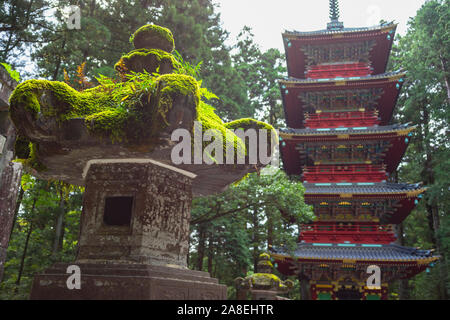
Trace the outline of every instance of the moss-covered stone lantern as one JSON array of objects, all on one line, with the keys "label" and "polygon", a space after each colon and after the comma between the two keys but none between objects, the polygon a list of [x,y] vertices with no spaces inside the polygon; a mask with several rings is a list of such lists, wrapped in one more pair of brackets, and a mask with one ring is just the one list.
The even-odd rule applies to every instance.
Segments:
[{"label": "moss-covered stone lantern", "polygon": [[188,270],[186,263],[188,248],[190,209],[192,197],[217,193],[262,165],[241,164],[173,163],[171,152],[176,143],[170,138],[175,129],[184,129],[194,136],[196,132],[195,121],[201,122],[203,131],[211,129],[223,136],[232,137],[234,151],[246,153],[247,144],[232,132],[236,128],[274,129],[269,125],[248,118],[225,124],[204,101],[199,82],[187,72],[180,61],[172,54],[174,43],[171,31],[153,24],[139,28],[131,38],[136,49],[123,56],[115,66],[120,76],[120,81],[100,77],[100,85],[80,92],[59,81],[31,80],[19,84],[10,99],[10,116],[18,131],[22,148],[23,164],[36,176],[45,179],[61,180],[72,184],[85,186],[78,255],[75,263],[81,270],[81,289],[69,290],[66,284],[68,264],[59,263],[35,277],[31,299],[226,299],[226,287],[218,284],[208,273]]},{"label": "moss-covered stone lantern", "polygon": [[257,272],[245,278],[237,278],[235,282],[237,290],[237,298],[244,301],[247,297],[247,293],[250,292],[251,296],[251,300],[285,300],[285,298],[279,297],[278,294],[284,294],[290,291],[293,286],[293,282],[290,280],[283,281],[277,276],[273,274],[273,264],[272,266],[270,255],[266,253],[264,253],[259,256],[259,260],[257,264]]}]

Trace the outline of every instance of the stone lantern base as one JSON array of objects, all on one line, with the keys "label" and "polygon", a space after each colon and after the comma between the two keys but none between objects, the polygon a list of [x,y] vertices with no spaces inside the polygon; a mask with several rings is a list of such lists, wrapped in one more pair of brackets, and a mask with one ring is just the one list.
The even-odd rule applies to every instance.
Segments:
[{"label": "stone lantern base", "polygon": [[[178,299],[182,300],[199,299],[226,299],[227,288],[215,279],[210,278],[208,273],[188,270],[186,264],[188,249],[190,211],[192,199],[192,180],[196,175],[150,160],[138,160],[133,161],[119,160],[97,160],[89,163],[85,169],[86,178],[85,182],[86,188],[83,201],[83,210],[80,226],[79,248],[76,261],[69,264],[58,263],[35,277],[30,299]],[[70,289],[66,282],[73,273],[66,273],[69,265],[79,266],[81,289]]]},{"label": "stone lantern base", "polygon": [[70,264],[58,263],[35,277],[30,298],[34,300],[153,300],[225,300],[227,296],[227,288],[223,285],[219,285],[217,279],[211,278],[207,272],[196,271],[167,267],[138,264],[134,265],[118,264],[109,265],[95,264],[77,264],[81,270],[81,288],[69,290],[67,286],[67,279],[71,275],[65,272]]}]

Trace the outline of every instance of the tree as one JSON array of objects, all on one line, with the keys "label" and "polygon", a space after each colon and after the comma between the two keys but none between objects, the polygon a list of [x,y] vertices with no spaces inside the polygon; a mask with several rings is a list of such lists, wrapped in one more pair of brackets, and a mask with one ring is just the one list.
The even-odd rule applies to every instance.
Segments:
[{"label": "tree", "polygon": [[407,34],[403,37],[399,37],[398,44],[394,47],[393,64],[396,69],[403,68],[409,72],[399,100],[399,108],[397,116],[402,123],[410,122],[418,126],[413,136],[404,160],[399,169],[399,180],[407,182],[422,181],[427,188],[424,199],[403,225],[405,237],[404,241],[411,246],[435,247],[442,258],[435,270],[437,281],[421,281],[425,275],[417,276],[418,281],[413,281],[412,286],[423,288],[412,292],[426,291],[433,292],[422,286],[434,286],[437,290],[436,298],[443,299],[448,298],[448,249],[447,245],[449,240],[448,217],[445,212],[450,200],[448,173],[450,169],[449,157],[450,156],[448,136],[449,115],[447,111],[449,107],[448,92],[448,71],[445,66],[449,53],[450,34],[448,28],[449,1],[429,1],[417,12],[417,16],[410,20]]},{"label": "tree", "polygon": [[[64,261],[69,262],[74,260],[77,246],[82,196],[81,189],[66,189],[69,193],[65,194],[65,208],[64,221],[60,238],[56,241],[56,233],[55,224],[60,213],[58,189],[60,185],[36,179],[28,175],[24,175],[22,181],[22,187],[24,191],[23,197],[14,226],[8,250],[5,271],[4,282],[0,284],[0,299],[27,299],[29,294],[34,274],[42,271],[55,262]],[[58,249],[54,252],[55,242]]]},{"label": "tree", "polygon": [[312,220],[313,216],[311,208],[304,203],[304,187],[299,183],[290,180],[282,170],[271,176],[265,176],[252,173],[239,183],[232,186],[223,194],[196,199],[193,203],[191,226],[193,230],[191,237],[191,266],[203,271],[204,265],[208,266],[208,271],[228,285],[232,287],[234,278],[244,276],[250,271],[254,272],[260,253],[268,250],[268,245],[293,244],[297,241],[297,225]]},{"label": "tree", "polygon": [[26,47],[32,44],[48,41],[50,39],[44,39],[39,33],[50,28],[49,22],[46,19],[44,13],[51,8],[50,1],[42,0],[5,0],[0,5],[0,61],[7,62],[17,67],[19,58],[23,55]]},{"label": "tree", "polygon": [[280,53],[278,49],[270,49],[263,53],[254,41],[254,36],[250,27],[245,26],[238,36],[235,48],[237,51],[233,56],[233,61],[234,67],[245,82],[245,87],[248,97],[248,106],[245,108],[253,113],[253,116],[276,127],[284,125],[284,112],[281,100],[281,96],[277,81],[282,78],[286,70],[284,56]]}]

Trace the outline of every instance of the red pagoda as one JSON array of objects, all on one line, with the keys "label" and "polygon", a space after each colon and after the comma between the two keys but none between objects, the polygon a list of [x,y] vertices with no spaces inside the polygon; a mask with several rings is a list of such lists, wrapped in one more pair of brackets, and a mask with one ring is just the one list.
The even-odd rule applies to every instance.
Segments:
[{"label": "red pagoda", "polygon": [[[388,283],[397,279],[408,278],[424,270],[439,257],[432,257],[432,251],[403,247],[396,244],[394,225],[402,222],[416,205],[425,190],[418,185],[388,182],[390,174],[394,172],[402,159],[414,127],[409,125],[389,124],[406,74],[399,72],[385,72],[396,29],[396,24],[388,23],[368,28],[345,28],[339,20],[339,11],[337,1],[330,0],[330,22],[325,30],[313,32],[284,32],[283,37],[288,65],[288,78],[281,80],[280,85],[288,128],[280,131],[280,148],[285,171],[290,175],[300,176],[306,189],[305,198],[307,203],[313,206],[316,219],[313,223],[302,226],[298,245],[294,252],[283,247],[270,249],[279,271],[285,275],[298,275],[302,285],[307,285],[311,299],[388,299]],[[381,286],[367,286],[367,267],[377,265],[381,270]]]}]

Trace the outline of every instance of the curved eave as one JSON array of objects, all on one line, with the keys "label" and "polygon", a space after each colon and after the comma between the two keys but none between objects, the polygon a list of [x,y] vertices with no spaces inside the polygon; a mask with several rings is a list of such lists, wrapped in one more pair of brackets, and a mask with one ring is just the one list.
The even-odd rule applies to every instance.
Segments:
[{"label": "curved eave", "polygon": [[298,243],[296,249],[290,253],[283,247],[279,248],[273,247],[270,251],[271,257],[275,259],[278,265],[278,269],[285,274],[290,272],[288,266],[291,262],[295,265],[295,261],[304,264],[315,264],[322,263],[338,265],[375,264],[381,267],[388,265],[394,265],[412,268],[423,269],[431,263],[436,261],[441,257],[437,256],[433,256],[433,250],[422,250],[415,248],[405,247],[394,244],[381,245],[353,244],[338,244],[316,243]]},{"label": "curved eave", "polygon": [[[394,259],[384,259],[380,258],[368,259],[357,259],[335,258],[313,257],[308,257],[294,256],[299,261],[305,260],[303,261],[322,263],[339,263],[337,264],[349,263],[350,259],[352,261],[350,263],[373,263],[377,262],[380,264],[386,263],[387,264],[403,264],[407,265],[413,263],[420,265],[427,265],[433,262],[436,262],[441,257],[431,257],[412,259],[408,260]],[[279,254],[271,252],[270,256],[276,260],[283,261],[289,260],[293,261],[293,258],[288,254]]]},{"label": "curved eave", "polygon": [[376,133],[362,130],[359,133],[342,131],[336,132],[313,132],[307,129],[302,129],[295,131],[298,133],[280,133],[280,137],[282,141],[280,148],[281,156],[285,170],[288,175],[301,175],[303,166],[307,165],[308,160],[301,156],[297,149],[297,144],[304,143],[339,142],[337,143],[347,144],[353,141],[377,141],[382,140],[389,141],[390,146],[384,157],[383,163],[387,164],[387,172],[390,173],[395,170],[403,157],[409,142],[406,138],[415,127],[393,129],[393,125],[385,128],[379,126]]},{"label": "curved eave", "polygon": [[353,77],[323,78],[324,79],[305,79],[297,78],[293,77],[285,79],[280,79],[279,82],[280,84],[285,85],[289,88],[292,88],[301,85],[302,87],[307,86],[309,90],[314,87],[314,88],[318,88],[324,85],[327,86],[343,86],[347,84],[358,83],[364,83],[368,81],[377,83],[376,80],[382,80],[392,82],[398,81],[400,79],[406,77],[406,72],[400,71],[396,71],[394,72],[384,73],[376,75],[361,76]]},{"label": "curved eave", "polygon": [[[417,128],[417,126],[397,125],[391,126],[365,127],[365,129],[360,130],[353,128],[345,128],[348,130],[341,130],[344,128],[335,128],[325,131],[322,129],[282,129],[279,135],[283,140],[292,140],[303,141],[309,137],[314,139],[314,141],[325,139],[327,141],[334,140],[359,139],[362,137],[370,139],[379,139],[381,134],[382,136],[388,138],[388,137],[407,136],[411,132]],[[375,137],[372,135],[378,135]]]},{"label": "curved eave", "polygon": [[293,39],[297,38],[301,39],[302,38],[311,39],[309,38],[324,37],[330,37],[330,36],[334,37],[337,35],[349,35],[353,36],[356,34],[363,34],[371,32],[388,32],[391,30],[395,30],[398,24],[391,22],[391,23],[369,27],[353,28],[344,28],[341,30],[327,30],[329,29],[303,32],[299,31],[288,31],[286,30],[283,34],[283,38]]},{"label": "curved eave", "polygon": [[406,199],[411,198],[413,199],[426,192],[426,188],[421,188],[413,190],[390,191],[383,191],[379,192],[375,190],[370,192],[368,188],[367,190],[358,192],[357,188],[353,191],[340,191],[336,190],[336,192],[323,192],[305,191],[305,198],[312,198],[317,197],[321,199],[326,199],[341,198],[345,199],[356,198],[368,198],[366,197],[374,198],[378,198],[387,199],[391,198],[396,199]]},{"label": "curved eave", "polygon": [[332,91],[353,91],[356,89],[364,89],[381,88],[383,92],[377,103],[380,119],[382,125],[387,125],[390,121],[406,76],[406,72],[393,72],[375,76],[326,79],[294,79],[292,78],[279,81],[286,121],[289,128],[304,128],[304,104],[300,97],[301,93],[311,92]]},{"label": "curved eave", "polygon": [[406,279],[423,271],[433,263],[439,260],[439,257],[430,257],[407,260],[387,259],[359,259],[355,260],[351,259],[335,258],[310,257],[306,258],[300,257],[295,257],[295,260],[287,254],[281,254],[271,253],[271,257],[273,257],[277,264],[277,268],[280,273],[288,276],[296,274],[296,266],[300,265],[319,265],[323,264],[347,267],[359,265],[376,265],[382,268],[394,266],[402,268],[407,271],[406,276],[400,277]]},{"label": "curved eave", "polygon": [[306,64],[305,62],[306,58],[301,48],[306,45],[325,44],[371,40],[377,41],[370,53],[370,60],[375,74],[379,74],[384,73],[386,69],[397,25],[392,23],[387,25],[383,25],[367,28],[345,28],[342,30],[322,30],[310,32],[287,31],[282,34],[283,41],[285,48],[289,76],[299,78],[305,78]]},{"label": "curved eave", "polygon": [[396,205],[395,205],[385,212],[381,218],[383,224],[400,224],[406,219],[414,208],[418,205],[419,201],[422,197],[421,195],[426,192],[426,188],[422,188],[418,187],[417,189],[413,189],[394,192],[366,192],[368,191],[360,192],[339,192],[331,193],[305,192],[305,203],[312,205],[315,203],[320,203],[324,201],[344,201],[361,203],[361,201],[381,202],[382,203],[388,200],[392,200],[396,202]]}]

